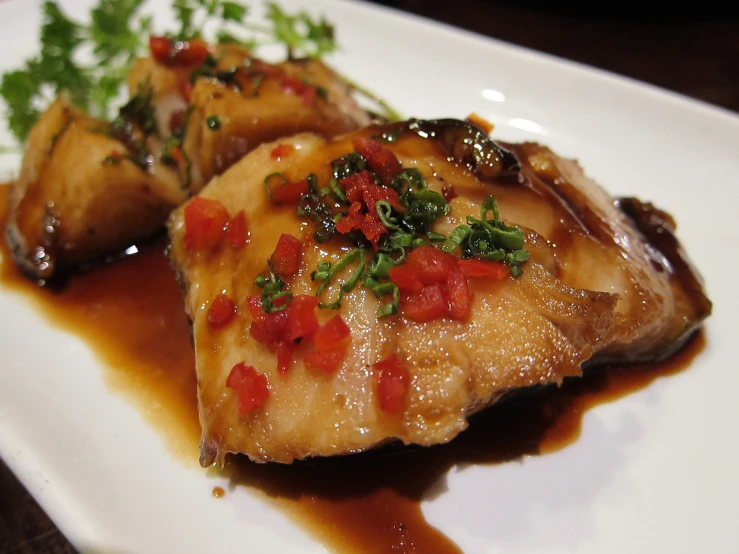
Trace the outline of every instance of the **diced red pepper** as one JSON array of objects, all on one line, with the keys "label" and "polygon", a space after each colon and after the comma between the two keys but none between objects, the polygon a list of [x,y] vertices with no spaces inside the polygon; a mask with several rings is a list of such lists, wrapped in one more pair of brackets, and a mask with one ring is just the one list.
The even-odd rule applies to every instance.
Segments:
[{"label": "diced red pepper", "polygon": [[166,37],[156,36],[150,36],[149,41],[150,50],[153,58],[159,63],[162,63],[169,58],[172,47],[172,41]]},{"label": "diced red pepper", "polygon": [[271,338],[269,334],[266,330],[264,326],[258,323],[257,320],[253,320],[251,325],[249,331],[251,337],[271,351],[273,350],[272,346]]},{"label": "diced red pepper", "polygon": [[235,249],[239,249],[246,245],[249,242],[250,234],[247,227],[245,211],[241,209],[231,220],[228,224],[226,232],[226,240],[231,247]]},{"label": "diced red pepper", "polygon": [[350,175],[342,179],[341,182],[345,189],[345,193],[349,202],[359,202],[363,200],[362,195],[363,191],[368,187],[374,184],[373,179],[369,171],[365,170],[360,172]]},{"label": "diced red pepper", "polygon": [[181,148],[176,146],[175,146],[170,149],[169,154],[172,159],[175,163],[179,164],[181,163],[183,158],[183,154]]},{"label": "diced red pepper", "polygon": [[248,296],[246,304],[247,304],[247,308],[253,319],[263,325],[265,322],[266,315],[263,310],[260,298],[255,296]]},{"label": "diced red pepper", "polygon": [[309,107],[314,105],[315,99],[317,95],[317,90],[315,86],[307,86],[303,90],[301,96],[305,105]]},{"label": "diced red pepper", "polygon": [[313,350],[306,352],[303,358],[305,364],[309,369],[320,370],[326,373],[331,374],[335,373],[344,357],[346,352],[346,345],[344,348],[330,351],[324,353]]},{"label": "diced red pepper", "polygon": [[209,53],[207,44],[203,41],[199,39],[192,39],[188,41],[175,43],[175,51],[173,57],[174,66],[183,67],[193,67],[202,64],[205,60]]},{"label": "diced red pepper", "polygon": [[380,152],[383,148],[382,144],[370,138],[360,136],[353,139],[352,143],[355,150],[361,154],[365,159],[369,159],[374,155]]},{"label": "diced red pepper", "polygon": [[[284,339],[286,331],[288,319],[288,312],[285,310],[280,310],[266,314],[264,324],[265,328],[272,338],[272,342],[277,342]],[[282,297],[286,300],[286,297]]]},{"label": "diced red pepper", "polygon": [[280,341],[275,344],[275,351],[277,358],[277,369],[281,376],[286,375],[294,360],[294,353],[295,347],[294,343],[287,341]]},{"label": "diced red pepper", "polygon": [[176,110],[170,115],[169,126],[169,130],[174,131],[181,128],[184,122],[184,110]]},{"label": "diced red pepper", "polygon": [[281,375],[285,375],[289,368],[292,364],[295,345],[292,341],[283,339],[287,322],[287,314],[285,310],[264,315],[266,316],[263,324],[256,318],[252,323],[249,331],[251,336],[271,352],[276,354],[277,360],[277,368]]},{"label": "diced red pepper", "polygon": [[273,352],[276,343],[285,339],[285,330],[287,326],[288,314],[286,310],[283,310],[270,313],[265,313],[262,308],[261,300],[257,297],[248,297],[247,302],[247,308],[252,316],[253,322],[249,333],[259,342]]},{"label": "diced red pepper", "polygon": [[353,140],[353,147],[366,159],[369,166],[380,178],[381,181],[385,186],[389,186],[397,175],[402,171],[402,165],[392,151],[373,139],[365,137],[358,137]]},{"label": "diced red pepper", "polygon": [[277,160],[281,160],[289,156],[294,150],[294,146],[289,144],[279,144],[271,151],[270,158]]},{"label": "diced red pepper", "polygon": [[360,213],[362,206],[360,202],[353,202],[350,206],[346,214],[336,221],[336,229],[339,233],[346,234],[360,228],[362,221],[362,217]]},{"label": "diced red pepper", "polygon": [[271,265],[274,272],[282,277],[292,276],[298,271],[302,255],[302,242],[295,237],[289,234],[282,234],[270,259]]},{"label": "diced red pepper", "polygon": [[185,235],[185,244],[187,248],[198,249],[211,249],[218,245],[229,219],[229,215],[227,209],[220,201],[196,196],[184,207]]},{"label": "diced red pepper", "polygon": [[448,302],[449,315],[454,319],[464,321],[468,319],[471,312],[472,298],[472,294],[469,289],[467,278],[460,268],[456,267],[450,274],[446,284],[446,290]]},{"label": "diced red pepper", "polygon": [[458,195],[454,186],[452,185],[446,185],[442,187],[442,195],[445,201],[448,203],[453,199],[457,197]]},{"label": "diced red pepper", "polygon": [[418,276],[421,282],[425,285],[446,282],[450,273],[456,266],[458,261],[455,256],[446,253],[432,246],[425,245],[417,248],[410,252],[407,257],[407,263],[418,267]]},{"label": "diced red pepper", "polygon": [[320,370],[330,374],[335,373],[345,356],[351,340],[351,331],[340,315],[336,315],[324,325],[319,328],[312,339],[317,350],[311,350],[304,355],[304,364],[310,369]]},{"label": "diced red pepper", "polygon": [[423,285],[419,278],[417,266],[406,263],[392,267],[387,271],[391,281],[397,285],[400,291],[405,292],[418,292],[422,290]]},{"label": "diced red pepper", "polygon": [[380,152],[368,159],[368,164],[373,171],[377,174],[383,184],[389,187],[402,170],[402,165],[393,152],[387,148],[383,148]]},{"label": "diced red pepper", "polygon": [[507,265],[501,262],[480,260],[478,259],[460,259],[458,262],[459,267],[467,277],[485,277],[494,280],[503,280],[510,275],[510,271]]},{"label": "diced red pepper", "polygon": [[266,375],[258,373],[253,366],[247,366],[242,362],[233,367],[226,381],[226,386],[236,391],[238,402],[238,411],[240,415],[245,415],[262,407],[268,399],[270,390],[268,380]]},{"label": "diced red pepper", "polygon": [[320,326],[315,313],[319,300],[315,295],[295,295],[286,309],[264,314],[260,299],[256,297],[247,297],[247,307],[253,318],[250,330],[250,335],[271,352],[276,354],[278,371],[284,376],[292,364],[297,340],[310,338]]},{"label": "diced red pepper", "polygon": [[343,342],[351,336],[351,332],[341,315],[336,315],[330,320],[316,331],[313,337],[313,341],[318,352],[325,353],[335,350],[340,349]]},{"label": "diced red pepper", "polygon": [[419,292],[405,295],[402,299],[401,305],[403,314],[410,320],[418,322],[423,322],[430,321],[444,317],[449,314],[449,307],[441,284],[437,283],[432,285],[426,286]]},{"label": "diced red pepper", "polygon": [[379,407],[384,412],[391,414],[398,414],[404,409],[408,389],[410,385],[411,377],[410,373],[397,357],[393,355],[373,365],[377,387]]},{"label": "diced red pepper", "polygon": [[309,193],[309,185],[307,180],[302,181],[281,183],[271,190],[271,200],[276,204],[297,204],[303,195]]},{"label": "diced red pepper", "polygon": [[111,158],[118,161],[122,160],[123,156],[118,150],[112,150],[110,154],[110,158]]},{"label": "diced red pepper", "polygon": [[370,185],[362,192],[362,198],[369,212],[373,216],[377,214],[376,203],[380,201],[385,201],[392,207],[397,210],[402,211],[405,209],[399,199],[398,192],[391,188],[375,185]]},{"label": "diced red pepper", "polygon": [[286,338],[293,342],[299,339],[308,338],[312,337],[319,328],[319,323],[315,313],[319,303],[318,297],[314,295],[295,295],[286,310],[288,315],[287,319],[286,334]]},{"label": "diced red pepper", "polygon": [[359,229],[370,242],[375,250],[378,248],[378,242],[382,235],[388,233],[387,229],[382,223],[377,215],[368,214],[361,214],[362,204],[358,202],[354,202],[349,208],[348,212],[336,222],[336,229],[339,233],[346,234],[354,230]]},{"label": "diced red pepper", "polygon": [[292,77],[285,77],[281,83],[283,91],[288,92],[294,94],[300,94],[305,86],[305,84],[300,80],[296,78]]},{"label": "diced red pepper", "polygon": [[157,63],[170,67],[193,67],[202,64],[208,56],[208,48],[206,43],[199,39],[192,39],[188,41],[172,41],[165,37],[158,37],[152,36],[149,41],[151,53]]},{"label": "diced red pepper", "polygon": [[236,306],[225,294],[221,293],[214,298],[209,307],[207,313],[207,321],[214,330],[219,330],[228,324],[232,319],[236,312]]},{"label": "diced red pepper", "polygon": [[303,101],[306,106],[313,106],[317,93],[317,88],[296,78],[291,77],[287,77],[282,80],[282,87],[283,91],[300,96],[302,97]]}]

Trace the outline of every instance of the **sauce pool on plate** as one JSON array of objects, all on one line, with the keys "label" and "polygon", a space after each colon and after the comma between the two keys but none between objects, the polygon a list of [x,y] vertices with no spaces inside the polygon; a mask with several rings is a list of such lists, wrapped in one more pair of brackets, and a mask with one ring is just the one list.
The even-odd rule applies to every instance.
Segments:
[{"label": "sauce pool on plate", "polygon": [[[290,465],[250,463],[245,457],[230,456],[225,471],[234,487],[245,487],[274,500],[325,544],[343,552],[385,551],[459,553],[454,543],[425,521],[419,504],[430,487],[456,463],[495,464],[555,451],[572,443],[579,436],[582,416],[588,409],[646,387],[656,379],[681,372],[703,348],[706,340],[700,332],[683,350],[665,362],[625,367],[589,369],[583,378],[568,380],[561,388],[549,387],[521,394],[496,405],[473,418],[469,429],[449,444],[427,448],[391,447],[359,455],[304,461]],[[157,240],[128,256],[87,270],[54,287],[39,287],[19,274],[3,240],[0,279],[3,287],[20,292],[57,325],[85,339],[107,369],[105,377],[111,389],[124,394],[161,433],[170,448],[188,463],[197,463],[200,431],[197,412],[194,361],[190,327],[185,314],[181,293],[164,253],[164,240]],[[0,187],[0,213],[4,221],[7,187]],[[218,486],[211,491],[214,498],[223,498],[226,492]]]}]

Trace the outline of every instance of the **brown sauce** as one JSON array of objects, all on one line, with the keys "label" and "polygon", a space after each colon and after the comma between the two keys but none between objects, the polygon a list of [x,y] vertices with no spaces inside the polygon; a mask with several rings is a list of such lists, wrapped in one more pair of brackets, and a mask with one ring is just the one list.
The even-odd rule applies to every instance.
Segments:
[{"label": "brown sauce", "polygon": [[[448,553],[460,551],[451,541],[425,521],[419,503],[432,485],[454,464],[496,464],[558,450],[578,439],[583,414],[590,408],[644,388],[657,379],[682,371],[703,348],[706,340],[700,333],[679,353],[666,362],[621,368],[599,368],[588,371],[584,378],[568,380],[561,388],[549,387],[502,402],[475,417],[469,429],[448,445],[426,448],[388,448],[367,454],[297,463],[290,466],[253,464],[243,457],[231,457],[225,470],[234,486],[244,486],[270,498],[313,532],[318,540],[341,552],[399,552]],[[5,288],[21,292],[57,325],[85,339],[108,369],[105,376],[112,389],[126,395],[163,436],[170,447],[190,463],[197,463],[199,438],[194,361],[189,329],[180,291],[162,251],[162,243],[153,244],[136,254],[70,278],[60,290],[39,287],[20,276],[3,242],[0,280]],[[4,213],[5,191],[0,189],[0,212]],[[223,489],[211,491],[214,497],[222,497]]]}]

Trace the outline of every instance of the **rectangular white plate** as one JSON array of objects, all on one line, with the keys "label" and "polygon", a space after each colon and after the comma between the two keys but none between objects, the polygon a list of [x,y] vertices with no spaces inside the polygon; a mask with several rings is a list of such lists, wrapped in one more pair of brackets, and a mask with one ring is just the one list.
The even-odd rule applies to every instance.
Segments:
[{"label": "rectangular white plate", "polygon": [[[736,215],[739,204],[739,118],[735,115],[622,78],[369,5],[337,0],[284,0],[280,3],[291,10],[302,6],[335,22],[342,50],[330,62],[355,79],[371,88],[407,115],[422,117],[464,117],[473,111],[495,123],[497,137],[508,140],[537,140],[580,160],[586,171],[614,195],[634,195],[653,201],[676,217],[684,244],[704,276],[716,310],[707,325],[707,346],[690,369],[586,414],[582,437],[573,445],[549,456],[524,458],[523,462],[452,470],[447,477],[448,489],[423,505],[425,516],[467,552],[526,553],[739,552],[736,517],[739,495],[737,425],[739,421],[739,365],[736,360],[739,299],[736,288],[739,236]],[[0,349],[0,454],[69,538],[81,550],[115,552],[322,552],[323,548],[276,509],[240,487],[218,501],[211,498],[210,489],[226,482],[173,458],[159,436],[130,404],[104,386],[101,368],[84,342],[50,326],[22,297],[0,289]],[[12,69],[37,49],[38,2],[11,0],[0,5],[0,70]],[[90,1],[64,1],[63,6],[74,15],[86,14]],[[8,176],[17,171],[18,158],[1,157],[0,171]],[[164,0],[153,6],[158,28],[169,19]],[[0,145],[9,143],[8,133],[0,135]]]}]

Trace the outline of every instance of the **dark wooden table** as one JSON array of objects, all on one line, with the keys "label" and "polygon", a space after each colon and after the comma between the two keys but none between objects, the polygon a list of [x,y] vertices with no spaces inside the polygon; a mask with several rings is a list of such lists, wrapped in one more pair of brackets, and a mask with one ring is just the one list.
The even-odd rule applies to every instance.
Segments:
[{"label": "dark wooden table", "polygon": [[[571,3],[481,0],[386,0],[381,3],[452,24],[463,28],[633,77],[711,103],[739,112],[739,15],[736,8],[719,7],[716,2],[658,2],[652,1],[607,3],[608,8],[595,7],[585,11]],[[66,553],[75,551],[0,460],[0,554]]]}]

